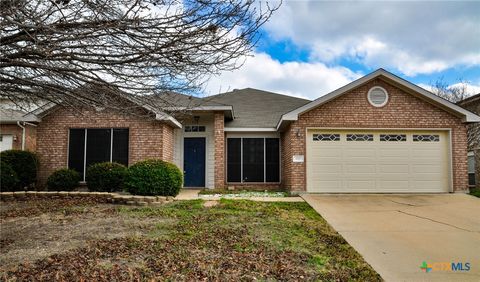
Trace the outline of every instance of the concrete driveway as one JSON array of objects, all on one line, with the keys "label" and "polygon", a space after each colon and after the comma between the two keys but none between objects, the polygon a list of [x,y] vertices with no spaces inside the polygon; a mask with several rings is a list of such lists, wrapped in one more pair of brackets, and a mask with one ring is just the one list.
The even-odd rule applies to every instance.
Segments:
[{"label": "concrete driveway", "polygon": [[[310,195],[302,196],[335,229],[347,240],[386,281],[480,281],[480,199],[472,196],[459,194],[411,195]],[[470,271],[448,271],[440,269],[446,264],[450,269],[452,262],[470,263]],[[420,267],[424,261],[433,266],[433,270],[427,274]]]}]

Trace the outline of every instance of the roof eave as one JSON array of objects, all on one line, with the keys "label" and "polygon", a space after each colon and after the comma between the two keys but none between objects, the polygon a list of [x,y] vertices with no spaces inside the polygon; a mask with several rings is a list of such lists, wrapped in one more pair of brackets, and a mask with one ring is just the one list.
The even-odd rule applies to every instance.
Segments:
[{"label": "roof eave", "polygon": [[173,117],[165,113],[156,113],[155,115],[155,119],[161,121],[165,122],[172,126],[172,127],[181,128],[182,128],[182,124],[177,120]]},{"label": "roof eave", "polygon": [[166,107],[162,109],[169,112],[184,111],[194,111],[201,112],[206,111],[204,112],[211,111],[223,111],[226,117],[230,119],[234,119],[235,118],[233,106],[207,106],[187,107],[184,106],[180,107]]},{"label": "roof eave", "polygon": [[226,132],[276,132],[277,130],[276,128],[272,127],[225,127],[224,130]]}]

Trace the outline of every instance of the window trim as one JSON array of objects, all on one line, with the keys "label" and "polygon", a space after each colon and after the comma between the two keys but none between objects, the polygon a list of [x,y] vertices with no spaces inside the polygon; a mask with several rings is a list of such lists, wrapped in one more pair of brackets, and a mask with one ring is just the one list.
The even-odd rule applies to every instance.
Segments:
[{"label": "window trim", "polygon": [[[227,137],[227,143],[225,149],[228,145],[228,139],[240,139],[240,169],[240,182],[228,182],[228,150],[225,150],[225,178],[227,184],[239,184],[246,185],[253,184],[251,185],[262,184],[281,184],[282,178],[282,168],[281,145],[281,137]],[[243,139],[252,139],[250,138],[257,139],[263,139],[264,141],[264,182],[244,182],[243,171]],[[266,182],[266,139],[278,139],[278,154],[279,160],[278,164],[279,176],[279,182]]]},{"label": "window trim", "polygon": [[[374,86],[368,91],[367,96],[368,102],[373,106],[377,108],[379,108],[383,107],[388,103],[389,99],[389,95],[386,89],[380,86]],[[380,104],[375,104],[371,99],[371,94],[375,89],[379,89],[382,90],[385,94],[386,97],[384,102]]]}]

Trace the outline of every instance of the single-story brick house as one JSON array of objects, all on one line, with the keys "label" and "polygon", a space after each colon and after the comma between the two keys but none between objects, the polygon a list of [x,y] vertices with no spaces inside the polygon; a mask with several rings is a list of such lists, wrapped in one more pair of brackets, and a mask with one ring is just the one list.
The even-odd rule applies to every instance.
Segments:
[{"label": "single-story brick house", "polygon": [[[70,110],[58,107],[37,110],[34,114],[39,120],[36,129],[37,141],[36,148],[41,160],[40,181],[44,181],[54,170],[64,167],[74,168],[83,174],[89,164],[101,161],[114,161],[130,165],[146,158],[158,158],[175,163],[184,171],[185,187],[223,188],[232,186],[265,189],[285,189],[293,192],[336,193],[434,193],[465,191],[468,189],[466,129],[467,123],[480,122],[480,117],[382,69],[378,70],[313,101],[247,88],[204,98],[169,93],[170,106],[151,110],[153,118],[125,115],[103,110],[85,110],[81,118]],[[184,109],[192,115],[176,116],[172,113]]]}]

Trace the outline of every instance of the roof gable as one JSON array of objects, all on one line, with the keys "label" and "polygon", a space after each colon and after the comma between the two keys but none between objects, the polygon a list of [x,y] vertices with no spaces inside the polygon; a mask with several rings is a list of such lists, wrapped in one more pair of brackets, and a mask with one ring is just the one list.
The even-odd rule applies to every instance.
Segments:
[{"label": "roof gable", "polygon": [[383,69],[379,69],[346,85],[323,96],[303,106],[289,112],[283,115],[282,116],[277,125],[277,129],[281,129],[285,126],[284,122],[293,121],[297,120],[298,116],[322,105],[347,93],[351,90],[372,80],[379,77],[382,77],[395,83],[404,88],[410,94],[415,94],[420,98],[443,109],[451,112],[464,118],[464,122],[480,122],[480,117],[424,89],[393,74]]}]

